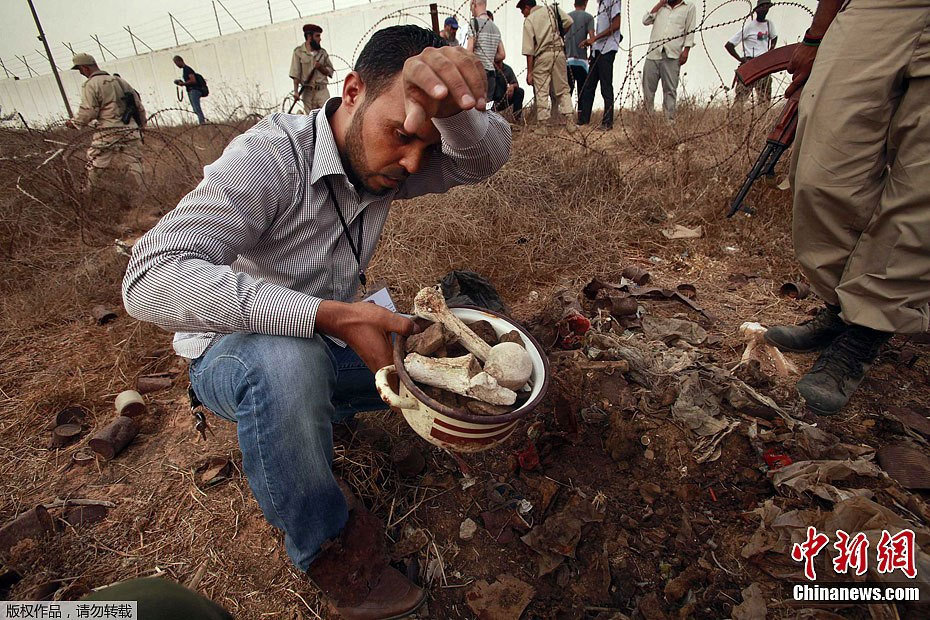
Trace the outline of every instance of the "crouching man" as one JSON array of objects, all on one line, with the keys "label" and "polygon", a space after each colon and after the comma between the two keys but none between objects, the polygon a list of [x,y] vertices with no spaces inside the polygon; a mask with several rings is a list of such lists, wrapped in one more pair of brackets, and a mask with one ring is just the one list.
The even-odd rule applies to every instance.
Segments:
[{"label": "crouching man", "polygon": [[[388,565],[382,525],[352,498],[344,495],[332,471],[332,425],[360,411],[384,408],[374,389],[373,371],[392,363],[391,333],[410,334],[416,330],[412,321],[373,304],[356,300],[393,200],[444,191],[458,185],[479,182],[496,172],[510,156],[510,125],[486,107],[487,78],[479,60],[461,47],[447,47],[438,35],[416,26],[395,26],[375,32],[344,82],[341,96],[307,116],[272,115],[232,141],[218,160],[205,168],[204,180],[136,244],[123,284],[124,304],[131,315],[175,332],[175,352],[191,359],[190,376],[195,394],[214,413],[236,423],[247,481],[268,521],[285,532],[287,554],[331,600],[343,618],[388,618],[406,614],[421,605],[425,593]],[[323,335],[349,343],[344,349]]]}]

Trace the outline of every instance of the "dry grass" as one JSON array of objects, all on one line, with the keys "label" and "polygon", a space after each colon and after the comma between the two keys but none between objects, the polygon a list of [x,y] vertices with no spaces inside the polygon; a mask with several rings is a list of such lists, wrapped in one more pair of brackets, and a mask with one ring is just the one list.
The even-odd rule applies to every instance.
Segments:
[{"label": "dry grass", "polygon": [[[750,112],[740,113],[725,109],[696,109],[685,106],[676,125],[669,125],[662,119],[628,111],[620,115],[613,133],[583,129],[575,136],[561,132],[543,141],[526,131],[515,133],[514,156],[503,169],[482,185],[458,188],[442,196],[427,196],[393,206],[378,254],[370,270],[388,280],[407,300],[425,282],[433,281],[451,269],[466,268],[485,273],[512,299],[571,278],[615,271],[630,261],[641,260],[679,246],[714,260],[726,257],[725,246],[740,246],[744,255],[767,252],[769,270],[784,270],[792,261],[787,223],[791,209],[788,193],[765,189],[763,181],[749,199],[759,206],[757,217],[722,218],[729,200],[743,179],[761,140],[760,131],[749,126]],[[705,238],[695,243],[669,243],[659,232],[671,223],[704,227]]]},{"label": "dry grass", "polygon": [[[197,182],[202,164],[209,162],[243,125],[198,129],[163,129],[148,133],[145,161],[153,170],[149,187],[131,209],[123,206],[119,193],[79,194],[81,139],[62,132],[3,132],[4,153],[25,159],[0,160],[0,286],[3,320],[0,335],[0,523],[35,503],[70,497],[108,498],[118,504],[107,520],[94,528],[69,528],[42,547],[19,549],[11,560],[27,577],[14,593],[26,599],[44,582],[55,578],[90,588],[159,571],[185,583],[199,576],[197,588],[241,617],[317,617],[321,607],[308,583],[289,566],[280,535],[265,523],[244,479],[238,476],[218,487],[203,488],[194,470],[212,455],[238,459],[233,425],[210,420],[216,434],[206,443],[196,440],[186,408],[184,372],[170,391],[154,395],[141,436],[120,458],[95,470],[61,470],[76,447],[48,451],[48,422],[63,405],[79,404],[88,410],[90,430],[111,418],[113,396],[147,372],[180,370],[168,350],[169,335],[123,316],[107,326],[96,326],[87,314],[94,303],[119,306],[119,286],[126,259],[114,250],[113,239],[137,236]],[[676,126],[626,111],[613,133],[539,139],[526,130],[516,133],[511,161],[486,183],[395,205],[370,272],[390,283],[398,300],[405,300],[452,268],[468,268],[488,275],[520,315],[531,309],[526,294],[585,278],[658,256],[657,275],[699,282],[705,295],[725,294],[727,270],[753,271],[777,280],[794,272],[787,229],[789,202],[787,194],[764,188],[752,195],[761,204],[756,219],[722,220],[725,204],[747,170],[760,131],[750,131],[747,114],[685,106]],[[404,484],[389,472],[384,455],[356,437],[338,443],[336,468],[390,525],[389,534],[399,539],[407,526],[429,523],[428,509],[442,490]],[[658,231],[669,222],[705,226],[704,239],[669,243]],[[776,312],[757,301],[722,298],[745,312]],[[373,415],[366,424],[398,433],[398,421]],[[432,470],[440,474],[454,465],[446,456],[432,452]],[[433,554],[457,554],[454,542],[434,539]],[[66,150],[46,166],[36,167],[59,145]],[[739,246],[737,261],[723,248]]]}]

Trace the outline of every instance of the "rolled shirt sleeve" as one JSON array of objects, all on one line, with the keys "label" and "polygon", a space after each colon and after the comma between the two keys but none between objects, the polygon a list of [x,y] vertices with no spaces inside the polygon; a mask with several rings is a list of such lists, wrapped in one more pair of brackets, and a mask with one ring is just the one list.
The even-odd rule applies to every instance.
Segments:
[{"label": "rolled shirt sleeve", "polygon": [[443,119],[432,119],[441,136],[440,152],[434,152],[422,169],[408,178],[398,192],[396,198],[409,198],[430,193],[441,193],[457,185],[477,183],[489,177],[502,167],[509,158],[512,138],[510,124],[496,113],[471,109]]},{"label": "rolled shirt sleeve", "polygon": [[292,59],[289,72],[289,76],[291,79],[300,81],[302,79],[301,74],[301,65],[300,60],[296,51],[296,49],[292,54]]},{"label": "rolled shirt sleeve", "polygon": [[536,47],[535,42],[535,37],[532,26],[532,22],[525,18],[523,26],[522,47],[522,54],[528,56],[535,56],[535,51]]},{"label": "rolled shirt sleeve", "polygon": [[651,12],[647,12],[643,18],[643,24],[647,26],[651,25],[655,22],[656,14]]}]

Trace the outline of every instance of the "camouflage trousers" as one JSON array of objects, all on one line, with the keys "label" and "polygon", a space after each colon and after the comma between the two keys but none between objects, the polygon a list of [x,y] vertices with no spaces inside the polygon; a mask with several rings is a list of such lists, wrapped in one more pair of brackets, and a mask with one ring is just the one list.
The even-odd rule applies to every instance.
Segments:
[{"label": "camouflage trousers", "polygon": [[142,152],[142,142],[136,131],[131,134],[108,134],[101,136],[96,135],[86,153],[86,166],[87,178],[85,189],[98,188],[108,171],[122,173],[121,177],[114,176],[115,179],[128,177],[134,185],[133,189],[140,188],[143,183]]}]

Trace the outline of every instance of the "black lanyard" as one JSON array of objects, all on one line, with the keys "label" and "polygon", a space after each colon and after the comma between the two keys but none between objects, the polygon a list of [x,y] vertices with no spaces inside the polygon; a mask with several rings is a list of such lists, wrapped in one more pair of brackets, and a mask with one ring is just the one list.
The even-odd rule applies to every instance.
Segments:
[{"label": "black lanyard", "polygon": [[359,230],[357,242],[353,240],[335,194],[328,178],[324,177],[324,182],[332,200],[344,232],[358,267],[358,279],[363,289],[367,283],[367,278],[365,273],[361,266],[361,252],[362,244],[365,212],[363,210],[359,217]]}]

